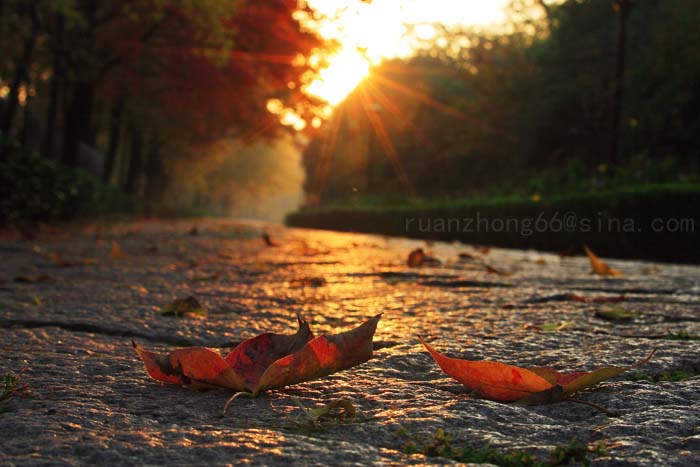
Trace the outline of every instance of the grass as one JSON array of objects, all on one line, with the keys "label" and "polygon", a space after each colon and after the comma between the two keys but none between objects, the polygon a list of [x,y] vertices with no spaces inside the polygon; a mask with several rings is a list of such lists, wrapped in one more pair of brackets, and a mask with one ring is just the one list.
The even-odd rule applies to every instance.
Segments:
[{"label": "grass", "polygon": [[2,377],[2,386],[0,389],[0,413],[6,411],[4,404],[6,401],[13,397],[25,397],[29,395],[30,391],[29,385],[26,383],[22,383],[22,372],[18,373],[12,371],[8,371]]},{"label": "grass", "polygon": [[288,423],[287,428],[304,431],[309,431],[320,432],[325,431],[329,428],[344,423],[352,423],[358,421],[358,412],[355,406],[347,399],[337,399],[319,407],[308,408],[297,398],[293,396],[293,399],[301,409],[300,415],[287,418]]},{"label": "grass", "polygon": [[666,336],[663,337],[664,339],[669,340],[693,341],[697,341],[700,340],[700,336],[693,335],[689,334],[686,332],[681,332],[677,334],[675,334],[671,333]]},{"label": "grass", "polygon": [[300,212],[309,213],[322,213],[340,211],[370,211],[428,209],[451,209],[456,208],[510,206],[514,204],[535,206],[548,203],[556,203],[574,201],[613,199],[628,196],[641,196],[656,195],[671,191],[700,193],[700,183],[661,183],[621,186],[600,191],[570,192],[553,193],[536,197],[516,194],[476,195],[466,197],[431,199],[416,197],[407,197],[399,200],[371,197],[361,198],[345,201],[334,201],[315,207],[304,207]]},{"label": "grass", "polygon": [[406,440],[402,446],[402,451],[408,454],[422,454],[429,457],[440,457],[467,463],[489,463],[503,467],[550,467],[566,465],[573,462],[579,465],[590,465],[589,456],[606,454],[605,442],[586,445],[574,439],[569,444],[556,447],[543,459],[538,458],[535,454],[524,450],[514,450],[506,452],[502,452],[488,445],[477,448],[468,446],[462,447],[456,447],[452,445],[453,438],[442,429],[438,430],[426,440],[413,440],[405,429],[401,429],[397,434]]}]

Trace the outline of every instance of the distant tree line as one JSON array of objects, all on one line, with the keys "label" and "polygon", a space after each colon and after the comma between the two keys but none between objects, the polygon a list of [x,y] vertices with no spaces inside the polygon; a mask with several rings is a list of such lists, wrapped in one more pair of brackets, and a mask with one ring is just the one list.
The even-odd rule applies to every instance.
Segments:
[{"label": "distant tree line", "polygon": [[560,3],[531,0],[511,1],[510,22],[501,33],[441,28],[442,46],[428,45],[418,57],[385,63],[339,107],[333,120],[316,133],[304,153],[307,197],[309,204],[414,197],[433,199],[505,194],[595,190],[611,184],[631,184],[696,180],[700,171],[700,62],[696,51],[700,50],[700,10],[695,0],[568,0]]}]

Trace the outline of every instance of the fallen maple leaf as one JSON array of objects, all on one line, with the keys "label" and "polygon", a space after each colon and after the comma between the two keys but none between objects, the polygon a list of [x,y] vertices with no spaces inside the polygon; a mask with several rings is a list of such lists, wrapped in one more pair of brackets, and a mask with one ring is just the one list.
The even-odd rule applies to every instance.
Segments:
[{"label": "fallen maple leaf", "polygon": [[604,308],[596,311],[594,316],[610,321],[633,321],[634,319],[639,317],[639,313],[633,311],[629,311],[622,308]]},{"label": "fallen maple leaf", "polygon": [[28,276],[22,275],[14,277],[14,282],[21,283],[34,283],[47,282],[53,280],[51,276],[44,274],[40,274],[42,275],[38,275]]},{"label": "fallen maple leaf", "polygon": [[83,258],[79,260],[75,261],[69,261],[65,259],[61,253],[55,252],[47,254],[47,259],[53,262],[56,267],[68,267],[90,265],[95,265],[99,262],[94,258]]},{"label": "fallen maple leaf", "polygon": [[608,296],[588,297],[584,296],[574,293],[570,293],[565,295],[568,300],[579,302],[608,303],[617,303],[621,302],[626,301],[626,297],[624,295],[612,296]]},{"label": "fallen maple leaf", "polygon": [[[372,339],[381,313],[352,330],[340,334],[314,337],[306,321],[298,317],[299,329],[295,335],[264,333],[241,343],[224,358],[211,349],[196,347],[175,350],[166,355],[160,355],[144,349],[132,341],[133,346],[145,364],[148,374],[155,379],[163,382],[198,388],[229,388],[238,392],[233,397],[240,395],[256,396],[263,391],[273,389],[319,378],[363,363],[371,358],[373,351]],[[232,398],[226,403],[225,410]]]},{"label": "fallen maple leaf", "polygon": [[325,278],[321,277],[303,277],[301,278],[293,279],[289,282],[289,286],[294,288],[307,287],[320,287],[326,285],[327,282]]},{"label": "fallen maple leaf", "polygon": [[485,271],[490,274],[494,274],[502,276],[507,276],[511,274],[495,268],[487,264],[483,264]]},{"label": "fallen maple leaf", "polygon": [[120,247],[117,241],[116,240],[112,240],[111,244],[111,248],[110,255],[113,260],[118,260],[125,259],[126,257],[122,252]]},{"label": "fallen maple leaf", "polygon": [[441,261],[436,258],[427,255],[422,248],[417,248],[409,253],[407,261],[407,265],[410,267],[419,267],[424,265],[429,266],[437,266],[441,264]]},{"label": "fallen maple leaf", "polygon": [[270,247],[274,247],[279,245],[278,244],[272,241],[270,235],[266,232],[262,232],[261,237],[266,246]]},{"label": "fallen maple leaf", "polygon": [[419,340],[444,372],[466,386],[477,395],[486,399],[503,402],[517,402],[522,405],[538,405],[559,402],[581,390],[592,387],[600,382],[613,377],[623,372],[640,366],[649,361],[655,351],[638,363],[627,367],[607,367],[588,372],[561,373],[549,367],[524,368],[491,361],[472,361],[447,357],[441,354],[429,345],[419,336]]},{"label": "fallen maple leaf", "polygon": [[458,257],[460,261],[472,261],[477,259],[475,256],[465,252],[463,252],[458,254]]},{"label": "fallen maple leaf", "polygon": [[605,276],[619,277],[623,275],[621,271],[614,269],[610,267],[604,262],[597,257],[585,244],[584,246],[584,250],[588,256],[594,273],[598,275]]},{"label": "fallen maple leaf", "polygon": [[420,267],[424,260],[425,254],[422,248],[418,248],[410,252],[408,256],[407,263],[408,267]]}]

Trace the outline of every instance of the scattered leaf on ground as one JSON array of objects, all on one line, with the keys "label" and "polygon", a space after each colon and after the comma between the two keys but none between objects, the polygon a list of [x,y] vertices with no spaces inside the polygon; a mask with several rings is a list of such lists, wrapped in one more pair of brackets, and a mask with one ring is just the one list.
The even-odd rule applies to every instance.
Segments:
[{"label": "scattered leaf on ground", "polygon": [[199,233],[197,226],[192,226],[188,232],[188,235],[193,236],[197,236]]},{"label": "scattered leaf on ground", "polygon": [[662,270],[658,267],[654,265],[650,266],[648,266],[644,268],[643,267],[642,273],[648,275],[657,274],[662,272]]},{"label": "scattered leaf on ground", "polygon": [[326,280],[322,277],[306,277],[293,279],[289,282],[289,287],[320,287],[326,285]]},{"label": "scattered leaf on ground", "polygon": [[51,252],[46,255],[47,259],[55,264],[55,265],[60,266],[64,266],[66,263],[64,259],[62,254],[58,252]]},{"label": "scattered leaf on ground", "polygon": [[160,313],[165,316],[188,317],[201,317],[206,315],[206,310],[194,296],[187,296],[189,297],[174,300],[174,301],[160,308]]},{"label": "scattered leaf on ground", "polygon": [[477,256],[476,258],[475,256],[465,252],[461,252],[463,253],[459,253],[458,256],[459,260],[464,261],[470,261],[477,260]]},{"label": "scattered leaf on ground", "polygon": [[266,232],[261,233],[261,237],[265,245],[269,247],[273,247],[278,246],[278,244],[272,241],[270,235]]},{"label": "scattered leaf on ground", "polygon": [[502,276],[506,276],[510,275],[510,273],[497,269],[487,264],[483,265],[487,273],[492,274],[494,274]]},{"label": "scattered leaf on ground", "polygon": [[21,283],[34,283],[47,282],[53,280],[51,276],[44,274],[39,275],[34,275],[28,276],[22,275],[14,277],[14,282]]},{"label": "scattered leaf on ground", "polygon": [[579,391],[588,388],[628,370],[639,367],[650,359],[654,352],[637,364],[625,367],[607,367],[588,372],[561,373],[549,367],[524,368],[491,361],[471,361],[447,357],[438,352],[419,337],[420,341],[445,373],[452,377],[474,392],[477,396],[496,401],[507,402],[518,402],[524,405],[538,405],[559,402]]},{"label": "scattered leaf on ground", "polygon": [[[145,295],[149,293],[148,289],[146,289],[143,285],[137,284],[118,284],[113,287],[120,289],[130,289],[135,291],[141,294]],[[161,308],[156,308],[159,309]]]},{"label": "scattered leaf on ground", "polygon": [[132,342],[143,361],[150,376],[163,382],[200,388],[223,387],[238,391],[229,401],[238,395],[256,396],[261,392],[319,378],[363,363],[371,358],[373,350],[373,336],[381,315],[377,315],[354,329],[340,334],[314,337],[306,321],[298,317],[299,329],[295,335],[264,333],[241,343],[224,359],[218,353],[206,348],[196,347],[175,350],[163,356],[146,350]]},{"label": "scattered leaf on ground", "polygon": [[218,280],[221,277],[219,273],[214,273],[208,275],[196,276],[192,278],[192,281],[197,282],[210,282]]},{"label": "scattered leaf on ground", "polygon": [[614,269],[610,267],[604,262],[597,257],[585,244],[584,246],[584,250],[588,256],[594,273],[598,275],[605,276],[620,277],[623,275],[621,271]]},{"label": "scattered leaf on ground", "polygon": [[624,295],[612,296],[587,297],[573,293],[570,293],[566,296],[568,300],[579,302],[598,303],[617,303],[626,301],[626,297]]},{"label": "scattered leaf on ground", "polygon": [[409,267],[420,267],[424,265],[427,266],[436,266],[441,264],[441,261],[436,258],[427,255],[422,248],[417,248],[409,253],[407,263]]},{"label": "scattered leaf on ground", "polygon": [[474,246],[474,249],[479,253],[483,255],[487,255],[490,253],[491,249],[490,247],[482,246]]},{"label": "scattered leaf on ground", "polygon": [[112,240],[111,245],[110,257],[114,260],[118,260],[125,259],[126,257],[122,252],[120,246],[116,240]]},{"label": "scattered leaf on ground", "polygon": [[637,312],[629,311],[622,308],[617,307],[615,308],[604,308],[600,309],[595,312],[595,316],[604,319],[611,321],[631,321],[640,316]]},{"label": "scattered leaf on ground", "polygon": [[69,267],[91,265],[95,265],[99,262],[94,258],[83,258],[79,260],[75,261],[70,261],[65,259],[61,253],[55,252],[47,254],[47,258],[54,263],[56,267]]},{"label": "scattered leaf on ground", "polygon": [[410,252],[408,256],[407,263],[409,267],[420,267],[423,263],[425,257],[425,253],[421,247]]},{"label": "scattered leaf on ground", "polygon": [[331,252],[327,250],[323,250],[311,246],[306,242],[304,241],[299,248],[296,249],[296,253],[302,256],[315,256],[326,255]]},{"label": "scattered leaf on ground", "polygon": [[523,328],[526,330],[530,330],[546,332],[550,332],[561,331],[569,328],[571,323],[566,321],[562,321],[558,322],[550,323],[545,323],[538,325],[533,324],[529,323],[524,325]]}]

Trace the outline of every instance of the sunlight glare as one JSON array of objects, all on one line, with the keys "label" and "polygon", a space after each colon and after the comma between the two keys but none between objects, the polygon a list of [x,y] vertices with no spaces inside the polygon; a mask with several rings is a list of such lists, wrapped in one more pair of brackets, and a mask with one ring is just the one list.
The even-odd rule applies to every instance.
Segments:
[{"label": "sunlight glare", "polygon": [[329,66],[319,71],[318,77],[312,82],[302,88],[307,94],[321,98],[330,104],[334,106],[338,104],[365,78],[369,75],[369,70],[370,64],[363,56],[355,51],[349,50],[343,50],[331,58]]},{"label": "sunlight glare", "polygon": [[[300,0],[314,12],[310,15],[304,12],[295,16],[305,28],[316,32],[325,39],[338,41],[341,47],[335,54],[327,58],[327,67],[320,70],[315,78],[302,88],[307,94],[320,98],[335,107],[351,93],[361,81],[369,76],[370,65],[378,65],[383,59],[404,58],[414,55],[419,41],[431,41],[435,36],[437,30],[429,23],[437,23],[447,26],[488,26],[503,22],[505,18],[504,6],[507,0],[374,0],[370,2],[355,0]],[[320,61],[320,57],[312,57],[308,60]]]}]

